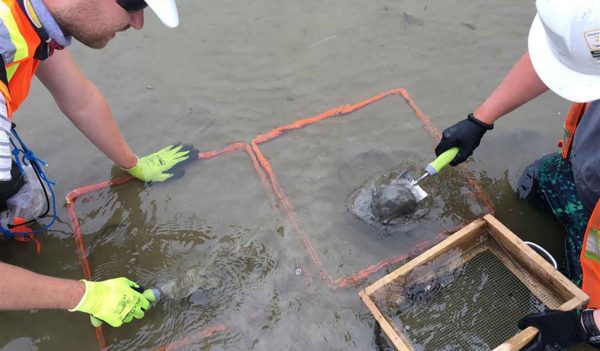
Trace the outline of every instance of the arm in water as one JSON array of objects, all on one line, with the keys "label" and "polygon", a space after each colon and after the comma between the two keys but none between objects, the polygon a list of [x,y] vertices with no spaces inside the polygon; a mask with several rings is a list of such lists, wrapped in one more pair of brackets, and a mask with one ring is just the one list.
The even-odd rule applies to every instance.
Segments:
[{"label": "arm in water", "polygon": [[75,307],[80,300],[84,293],[85,287],[83,283],[79,281],[52,277],[38,274],[15,266],[0,262],[0,276],[2,280],[2,284],[0,284],[0,310],[48,309],[69,309]]},{"label": "arm in water", "polygon": [[139,286],[125,278],[118,278],[99,282],[79,281],[46,276],[4,263],[0,263],[0,276],[3,282],[0,286],[0,310],[55,309],[86,312],[116,327],[128,322],[134,318],[141,319],[144,315],[144,311],[150,307],[150,301],[143,295],[133,288]]},{"label": "arm in water", "polygon": [[[119,167],[130,172],[133,176],[144,181],[163,181],[169,178],[163,172],[185,160],[189,151],[174,152],[168,153],[164,149],[156,153],[140,158],[133,152],[122,135],[118,127],[113,114],[106,100],[98,89],[81,71],[67,49],[55,52],[50,58],[41,62],[36,75],[51,93],[60,109],[92,143]],[[158,153],[162,158],[156,161]]]},{"label": "arm in water", "polygon": [[535,71],[532,64],[528,53],[525,53],[517,62],[492,93],[469,117],[444,130],[442,138],[435,150],[437,156],[454,146],[459,147],[460,151],[456,157],[450,164],[455,166],[465,161],[479,145],[481,139],[486,131],[493,128],[493,123],[498,119],[542,94],[548,90]]}]

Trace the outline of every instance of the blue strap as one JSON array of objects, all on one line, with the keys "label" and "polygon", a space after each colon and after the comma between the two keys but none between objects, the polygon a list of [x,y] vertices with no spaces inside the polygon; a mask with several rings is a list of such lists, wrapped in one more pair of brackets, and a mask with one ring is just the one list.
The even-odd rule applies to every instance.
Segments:
[{"label": "blue strap", "polygon": [[[54,191],[55,182],[49,179],[41,166],[47,167],[48,165],[45,161],[37,157],[33,151],[27,147],[16,131],[13,124],[11,131],[13,135],[19,143],[21,148],[18,147],[12,138],[10,140],[13,147],[12,153],[22,175],[25,175],[23,164],[27,166],[29,162],[36,172],[42,181],[46,183],[49,190],[52,196],[52,211],[53,209],[52,219],[49,224],[44,225],[40,228],[33,231],[33,234],[48,230],[55,222],[57,217],[56,212],[56,197]],[[15,233],[7,229],[0,226],[0,233],[1,233],[9,237],[22,236],[26,236],[31,233]],[[21,153],[23,156],[19,157]]]}]

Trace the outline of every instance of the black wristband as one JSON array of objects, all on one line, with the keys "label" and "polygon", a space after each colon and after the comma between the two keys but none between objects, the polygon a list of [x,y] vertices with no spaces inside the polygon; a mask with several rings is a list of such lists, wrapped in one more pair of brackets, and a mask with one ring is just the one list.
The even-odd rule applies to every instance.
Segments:
[{"label": "black wristband", "polygon": [[491,130],[495,127],[494,126],[493,124],[488,124],[477,119],[473,114],[474,113],[470,113],[468,116],[468,119],[479,126],[485,129],[486,130]]},{"label": "black wristband", "polygon": [[600,331],[596,325],[593,314],[594,310],[589,309],[583,311],[581,315],[582,321],[587,333],[588,341],[592,345],[596,346],[600,345]]}]

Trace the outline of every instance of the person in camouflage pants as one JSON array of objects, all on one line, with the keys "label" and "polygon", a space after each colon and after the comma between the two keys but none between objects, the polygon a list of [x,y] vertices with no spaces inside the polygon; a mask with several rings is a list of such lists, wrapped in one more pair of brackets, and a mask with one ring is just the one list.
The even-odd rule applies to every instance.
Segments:
[{"label": "person in camouflage pants", "polygon": [[528,200],[541,210],[554,216],[566,230],[565,252],[566,262],[561,268],[562,273],[578,286],[582,284],[582,270],[579,258],[586,229],[591,213],[585,208],[577,193],[570,162],[562,158],[561,154],[557,152],[544,156],[528,166],[521,176],[518,189],[520,199]]},{"label": "person in camouflage pants", "polygon": [[528,52],[521,57],[492,93],[466,118],[445,129],[434,153],[438,155],[453,147],[459,147],[459,152],[450,164],[455,166],[465,161],[479,145],[484,133],[493,129],[495,121],[549,90],[573,103],[564,125],[565,137],[561,142],[562,152],[544,156],[528,167],[521,178],[518,190],[520,197],[531,201],[558,220],[565,229],[566,262],[562,272],[590,296],[587,310],[574,309],[569,311],[549,310],[524,316],[518,323],[519,328],[535,327],[539,333],[523,350],[534,351],[563,350],[582,342],[600,349],[600,151],[600,51],[600,2],[591,0],[572,1],[552,0],[536,0],[537,14],[529,31]]}]

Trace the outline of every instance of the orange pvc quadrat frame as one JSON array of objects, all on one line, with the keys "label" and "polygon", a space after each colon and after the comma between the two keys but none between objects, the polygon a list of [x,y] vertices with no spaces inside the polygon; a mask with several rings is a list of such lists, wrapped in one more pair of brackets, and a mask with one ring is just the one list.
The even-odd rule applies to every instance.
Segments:
[{"label": "orange pvc quadrat frame", "polygon": [[[384,259],[363,269],[352,275],[334,278],[327,270],[322,263],[312,244],[308,234],[297,218],[293,207],[284,190],[278,182],[276,174],[268,159],[261,150],[259,145],[279,137],[285,133],[308,126],[333,117],[342,117],[390,96],[400,96],[415,113],[427,133],[435,140],[439,140],[441,136],[440,132],[432,125],[430,119],[417,105],[405,89],[401,88],[385,92],[354,104],[343,105],[311,117],[300,119],[290,124],[275,128],[268,132],[257,136],[248,143],[242,142],[233,143],[222,149],[200,152],[197,156],[201,161],[217,157],[223,154],[242,151],[247,153],[260,181],[264,188],[274,210],[280,208],[284,216],[288,218],[295,232],[302,241],[310,259],[326,283],[333,289],[338,289],[357,284],[383,268],[406,261],[410,256],[415,255],[443,240],[452,230],[440,233],[433,240],[420,243],[414,246],[410,253]],[[87,259],[85,247],[75,207],[76,200],[80,196],[113,186],[124,184],[131,181],[134,177],[128,176],[78,188],[68,193],[66,197],[66,204],[73,232],[77,255],[83,274],[84,278],[91,279],[91,269]],[[173,350],[183,347],[215,333],[222,332],[228,329],[226,325],[220,324],[215,326],[200,330],[174,342],[158,347],[157,350]],[[490,200],[484,192],[471,171],[465,166],[461,164],[457,167],[467,180],[468,186],[472,189],[475,196],[487,212],[493,214],[494,210]],[[103,333],[102,327],[97,327],[96,336],[101,351],[108,348]]]}]

